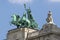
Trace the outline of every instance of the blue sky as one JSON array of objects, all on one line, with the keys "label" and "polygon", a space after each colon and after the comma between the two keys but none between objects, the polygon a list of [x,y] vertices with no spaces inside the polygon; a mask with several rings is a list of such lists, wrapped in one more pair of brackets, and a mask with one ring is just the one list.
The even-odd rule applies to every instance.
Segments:
[{"label": "blue sky", "polygon": [[24,11],[24,7],[23,4],[26,3],[28,8],[29,5],[31,9],[32,10],[32,14],[34,18],[38,24],[39,25],[39,29],[41,29],[43,24],[47,23],[46,22],[47,15],[49,10],[51,10],[53,14],[54,23],[59,27],[60,27],[60,21],[59,23],[60,19],[60,0],[28,0],[30,1],[26,0],[0,0],[0,40],[1,40],[5,39],[8,31],[9,30],[16,28],[16,27],[12,25],[13,26],[10,26],[11,16],[12,15],[15,13],[16,14],[20,14],[18,15],[22,16]]}]

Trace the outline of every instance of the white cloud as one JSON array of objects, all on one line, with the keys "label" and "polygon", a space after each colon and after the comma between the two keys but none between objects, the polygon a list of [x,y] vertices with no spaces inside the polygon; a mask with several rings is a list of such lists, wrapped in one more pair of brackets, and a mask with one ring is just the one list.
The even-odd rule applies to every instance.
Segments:
[{"label": "white cloud", "polygon": [[49,0],[52,2],[60,2],[60,0]]},{"label": "white cloud", "polygon": [[11,3],[15,3],[13,4],[17,3],[20,4],[29,3],[33,1],[31,0],[7,0]]}]

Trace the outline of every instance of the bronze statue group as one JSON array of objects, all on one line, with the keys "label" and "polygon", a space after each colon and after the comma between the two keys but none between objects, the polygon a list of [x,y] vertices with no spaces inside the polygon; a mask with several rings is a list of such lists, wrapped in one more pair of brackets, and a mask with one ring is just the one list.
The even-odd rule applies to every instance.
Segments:
[{"label": "bronze statue group", "polygon": [[26,11],[21,18],[20,16],[15,14],[11,16],[12,18],[11,24],[15,25],[16,26],[18,27],[16,28],[20,28],[25,27],[34,29],[38,28],[38,25],[33,18],[32,14],[31,13],[31,9],[30,8],[26,8],[26,4],[24,4],[25,11]]}]

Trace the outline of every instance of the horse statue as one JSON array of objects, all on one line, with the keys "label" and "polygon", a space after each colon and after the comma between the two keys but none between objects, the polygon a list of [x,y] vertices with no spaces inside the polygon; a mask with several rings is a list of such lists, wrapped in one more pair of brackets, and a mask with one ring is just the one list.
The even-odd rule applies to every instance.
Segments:
[{"label": "horse statue", "polygon": [[28,19],[30,22],[30,28],[33,28],[34,29],[38,27],[38,25],[33,18],[32,14],[31,13],[31,9],[29,8],[27,9],[26,9],[28,17]]},{"label": "horse statue", "polygon": [[15,14],[11,16],[12,18],[11,24],[15,25],[15,27],[16,25],[18,29],[21,24],[20,21],[20,16]]},{"label": "horse statue", "polygon": [[[25,27],[32,28],[34,29],[38,27],[38,25],[33,18],[32,14],[31,13],[31,9],[30,8],[26,9],[26,5],[24,4],[25,9],[26,13],[25,12],[21,18],[20,17],[20,16],[15,14],[12,16],[12,20],[11,23],[16,26],[17,26],[17,28]],[[26,18],[26,14],[27,12],[27,16]]]},{"label": "horse statue", "polygon": [[30,26],[30,22],[26,17],[26,13],[24,13],[21,19],[20,16],[15,14],[12,16],[12,20],[11,23],[16,26],[17,26],[17,28],[25,27],[29,27]]},{"label": "horse statue", "polygon": [[21,23],[22,27],[29,27],[30,26],[30,22],[26,17],[26,13],[24,13],[21,19]]}]

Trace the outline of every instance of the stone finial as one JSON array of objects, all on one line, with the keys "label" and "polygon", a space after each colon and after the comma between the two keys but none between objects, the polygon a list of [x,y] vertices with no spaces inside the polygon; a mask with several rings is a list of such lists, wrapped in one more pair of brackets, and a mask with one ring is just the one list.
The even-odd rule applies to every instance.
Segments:
[{"label": "stone finial", "polygon": [[48,24],[53,24],[52,12],[50,11],[49,10],[48,16],[46,20]]}]

